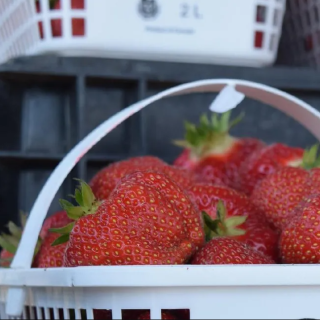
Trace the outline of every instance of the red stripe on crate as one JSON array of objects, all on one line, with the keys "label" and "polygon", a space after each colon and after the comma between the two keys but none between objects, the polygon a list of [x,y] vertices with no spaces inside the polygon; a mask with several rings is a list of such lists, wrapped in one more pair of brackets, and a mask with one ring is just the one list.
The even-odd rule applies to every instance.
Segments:
[{"label": "red stripe on crate", "polygon": [[257,48],[262,48],[263,46],[264,33],[261,31],[257,31],[255,32],[254,47]]}]

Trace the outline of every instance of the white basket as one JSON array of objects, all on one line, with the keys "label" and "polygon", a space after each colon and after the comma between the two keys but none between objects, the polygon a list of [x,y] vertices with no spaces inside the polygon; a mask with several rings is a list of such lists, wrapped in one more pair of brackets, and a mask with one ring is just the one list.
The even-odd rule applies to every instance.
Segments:
[{"label": "white basket", "polygon": [[34,306],[39,318],[43,314],[48,320],[51,308],[55,319],[59,319],[58,310],[63,309],[67,320],[69,309],[75,310],[76,319],[80,319],[80,309],[86,310],[88,319],[92,319],[93,309],[112,309],[113,319],[121,319],[121,309],[150,309],[152,319],[161,319],[161,309],[190,309],[190,319],[283,319],[320,318],[320,267],[316,265],[292,265],[202,266],[187,265],[175,266],[118,266],[41,269],[30,269],[31,262],[38,235],[47,211],[55,195],[65,178],[80,159],[89,150],[103,137],[130,116],[159,99],[182,94],[219,91],[227,85],[233,85],[237,91],[242,92],[247,96],[277,108],[295,119],[320,139],[320,113],[304,102],[288,94],[264,85],[245,81],[220,79],[199,81],[178,86],[134,104],[114,115],[99,126],[73,148],[56,168],[41,191],[32,209],[11,269],[0,269],[0,311],[2,316],[19,316],[23,310],[22,305]]},{"label": "white basket", "polygon": [[[202,63],[212,63],[234,65],[263,66],[272,64],[276,57],[285,7],[285,0],[199,0],[195,1],[165,0],[126,0],[124,6],[115,0],[75,0],[84,2],[84,9],[72,9],[72,0],[61,0],[61,10],[50,10],[48,0],[40,0],[41,13],[36,13],[34,0],[0,0],[0,30],[7,30],[0,33],[0,62],[21,54],[57,53],[65,55],[82,55],[167,61],[178,61]],[[38,23],[42,24],[44,38],[40,39]],[[73,29],[73,22],[84,26],[82,33],[82,27]]]}]

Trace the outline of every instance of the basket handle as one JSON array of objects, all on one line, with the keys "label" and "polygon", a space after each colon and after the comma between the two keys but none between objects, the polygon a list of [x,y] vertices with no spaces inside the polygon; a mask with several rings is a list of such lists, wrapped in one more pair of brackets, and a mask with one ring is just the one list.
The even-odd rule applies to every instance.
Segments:
[{"label": "basket handle", "polygon": [[233,85],[237,91],[241,92],[248,97],[255,99],[270,105],[282,111],[295,119],[311,132],[320,141],[320,113],[312,107],[301,100],[281,91],[268,86],[247,81],[226,79],[218,79],[216,80],[203,80],[180,85],[157,94],[151,97],[136,103],[124,109],[107,120],[100,125],[89,134],[72,149],[59,164],[48,179],[37,198],[32,209],[19,246],[10,268],[29,268],[31,264],[34,250],[36,245],[38,235],[51,203],[56,193],[67,176],[81,158],[98,142],[106,135],[121,123],[135,113],[154,102],[166,97],[191,93],[208,92],[217,92],[223,89],[227,85]]}]

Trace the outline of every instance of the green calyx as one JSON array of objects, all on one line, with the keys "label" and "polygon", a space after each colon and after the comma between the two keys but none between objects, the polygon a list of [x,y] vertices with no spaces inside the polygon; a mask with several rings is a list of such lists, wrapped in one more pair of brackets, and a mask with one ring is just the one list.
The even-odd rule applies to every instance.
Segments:
[{"label": "green calyx", "polygon": [[320,145],[316,144],[314,145],[308,149],[305,150],[303,156],[301,167],[307,170],[309,170],[315,168],[319,168],[320,166],[320,154],[318,157],[318,150],[319,146]]},{"label": "green calyx", "polygon": [[243,224],[246,220],[248,216],[235,216],[227,218],[227,212],[223,202],[220,199],[217,204],[217,217],[214,221],[206,212],[202,212],[204,222],[204,226],[206,241],[210,241],[212,238],[220,236],[240,236],[246,234],[245,230],[239,229],[238,227]]},{"label": "green calyx", "polygon": [[229,145],[233,143],[234,138],[232,138],[229,134],[230,129],[239,123],[243,118],[245,114],[242,114],[230,122],[231,111],[223,113],[219,118],[219,115],[215,113],[212,116],[211,121],[205,113],[200,117],[200,121],[198,126],[189,122],[185,121],[185,140],[175,140],[173,143],[178,146],[185,148],[190,149],[195,157],[201,157],[212,151],[219,151],[224,148],[228,148]]},{"label": "green calyx", "polygon": [[[75,200],[78,205],[74,205],[68,201],[61,199],[60,202],[61,207],[65,210],[69,218],[76,221],[80,218],[90,214],[95,214],[102,202],[96,199],[89,185],[85,182],[81,180],[75,179],[79,181],[79,185],[75,191],[75,195],[71,195]],[[55,229],[49,229],[50,232],[57,233],[62,235],[54,241],[51,245],[58,245],[66,242],[69,240],[69,236],[74,226],[75,222],[71,222],[70,224],[61,228]]]},{"label": "green calyx", "polygon": [[[7,225],[8,231],[9,229],[9,234],[1,233],[0,238],[0,247],[4,250],[8,251],[10,253],[14,256],[16,252],[22,236],[23,231],[25,227],[27,220],[27,214],[21,211],[20,211],[19,215],[21,227],[17,226],[17,225],[10,221]],[[4,266],[5,265],[12,262],[13,257],[11,258],[0,259],[0,265]],[[40,248],[42,240],[39,236],[38,241],[35,250],[34,256],[37,254]]]},{"label": "green calyx", "polygon": [[9,234],[2,233],[0,237],[0,246],[5,250],[12,254],[15,254],[20,241],[22,236],[22,232],[25,226],[27,218],[26,214],[22,212],[19,213],[20,217],[20,221],[21,227],[18,227],[17,225],[10,221],[7,225],[8,231],[9,229]]}]

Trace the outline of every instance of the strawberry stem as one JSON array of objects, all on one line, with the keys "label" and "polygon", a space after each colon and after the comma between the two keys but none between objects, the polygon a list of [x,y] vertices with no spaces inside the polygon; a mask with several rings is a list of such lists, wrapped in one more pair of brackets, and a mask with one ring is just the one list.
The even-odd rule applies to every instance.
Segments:
[{"label": "strawberry stem", "polygon": [[303,156],[301,167],[307,170],[320,167],[320,154],[318,157],[318,150],[319,146],[320,145],[316,144],[305,150]]},{"label": "strawberry stem", "polygon": [[207,153],[215,150],[216,149],[221,149],[221,147],[227,147],[233,144],[234,138],[229,135],[229,131],[243,119],[244,115],[243,113],[239,116],[230,122],[231,111],[223,113],[220,117],[217,113],[212,114],[211,122],[206,114],[201,115],[200,120],[198,126],[189,122],[185,121],[185,140],[176,140],[172,142],[176,145],[185,148],[190,149],[195,157],[202,157]]},{"label": "strawberry stem", "polygon": [[227,211],[224,204],[222,200],[219,200],[217,204],[217,219],[212,219],[206,212],[202,212],[204,222],[204,226],[206,241],[210,241],[212,238],[220,236],[239,236],[245,234],[245,230],[239,229],[238,227],[243,224],[246,220],[248,216],[239,216],[227,217]]},{"label": "strawberry stem", "polygon": [[62,208],[66,211],[69,218],[73,220],[77,220],[82,217],[89,214],[94,214],[100,205],[102,203],[96,199],[89,185],[85,182],[76,178],[75,180],[79,181],[79,186],[76,188],[74,197],[76,202],[79,206],[75,206],[67,200],[60,199],[60,204]]}]

